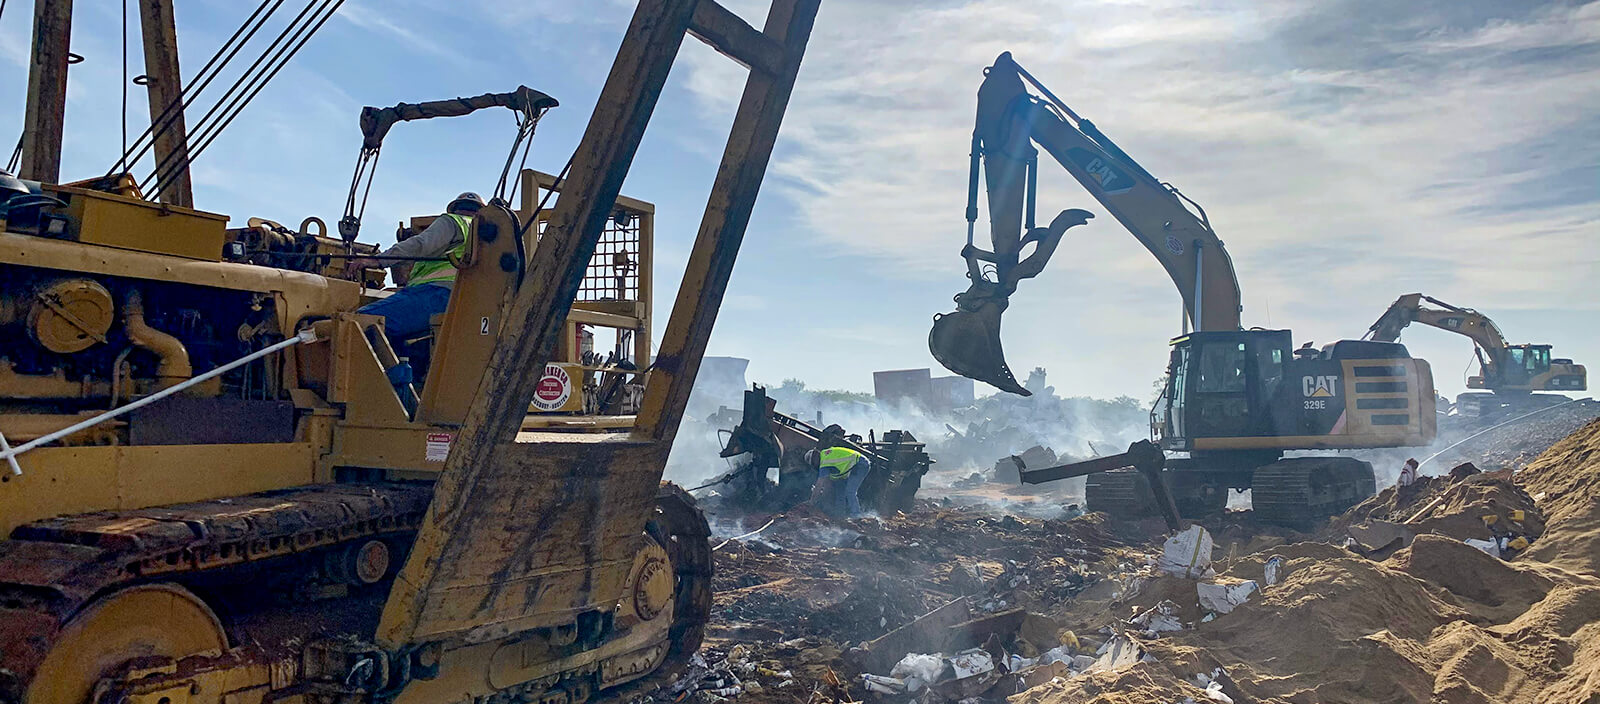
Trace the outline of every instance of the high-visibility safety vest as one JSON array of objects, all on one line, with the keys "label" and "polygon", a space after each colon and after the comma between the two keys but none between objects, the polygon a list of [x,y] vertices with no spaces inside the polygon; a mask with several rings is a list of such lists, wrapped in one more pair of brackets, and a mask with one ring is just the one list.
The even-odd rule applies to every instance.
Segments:
[{"label": "high-visibility safety vest", "polygon": [[[427,284],[445,284],[455,281],[457,270],[454,264],[448,261],[431,261],[417,262],[413,267],[411,277],[407,285],[412,286]],[[460,231],[461,241],[447,252],[446,257],[460,261],[465,254],[470,227],[470,221],[468,217],[451,213],[444,215],[454,221]]]},{"label": "high-visibility safety vest", "polygon": [[856,463],[865,459],[864,454],[848,448],[835,447],[825,449],[820,452],[820,467],[827,470],[831,479],[840,480],[847,478]]}]

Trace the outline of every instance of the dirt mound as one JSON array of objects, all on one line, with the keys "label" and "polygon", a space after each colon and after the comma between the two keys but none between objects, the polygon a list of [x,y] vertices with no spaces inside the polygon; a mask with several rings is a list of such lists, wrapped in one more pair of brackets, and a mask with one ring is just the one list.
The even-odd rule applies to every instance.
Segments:
[{"label": "dirt mound", "polygon": [[[1383,521],[1407,525],[1415,534],[1432,533],[1460,539],[1492,540],[1496,533],[1514,532],[1534,540],[1544,531],[1544,518],[1531,496],[1519,486],[1509,470],[1474,474],[1455,480],[1448,476],[1423,477],[1409,487],[1391,486],[1332,520],[1318,536],[1326,540],[1341,541],[1350,527],[1373,521]],[[1496,516],[1493,524],[1484,523],[1484,516]],[[1521,519],[1516,521],[1517,511],[1521,511]]]},{"label": "dirt mound", "polygon": [[1392,566],[1446,592],[1454,598],[1446,600],[1471,612],[1489,623],[1504,623],[1515,619],[1548,594],[1553,584],[1552,580],[1538,573],[1514,566],[1455,539],[1434,535],[1419,535],[1410,547],[1395,554],[1387,562]]},{"label": "dirt mound", "polygon": [[[1600,420],[1556,444],[1522,471],[1428,478],[1407,489],[1390,488],[1335,521],[1336,529],[1374,521],[1409,522],[1417,537],[1381,561],[1345,548],[1339,529],[1311,536],[1261,528],[1243,511],[1213,521],[1214,567],[1223,577],[1256,580],[1261,589],[1226,615],[1201,610],[1194,580],[1159,575],[1154,566],[1161,531],[1096,515],[1065,521],[1020,518],[977,507],[951,509],[929,505],[896,517],[839,522],[797,513],[782,518],[761,534],[717,550],[715,639],[743,642],[769,692],[743,695],[738,704],[792,704],[810,696],[816,703],[905,701],[861,692],[859,674],[839,652],[965,593],[987,613],[1023,606],[1075,648],[1070,654],[1093,659],[1104,644],[1109,665],[1077,665],[1046,684],[1011,695],[1011,704],[1052,704],[1208,701],[1207,683],[1238,702],[1505,704],[1600,703],[1600,427]],[[1507,562],[1461,541],[1509,532],[1531,537],[1532,546]],[[1169,600],[1182,629],[1164,632],[1129,624],[1134,615]],[[1279,557],[1278,583],[1265,585],[1264,566]],[[1015,690],[997,687],[979,699],[991,704]],[[1009,653],[1026,659],[1045,654],[1042,646]]]},{"label": "dirt mound", "polygon": [[1557,567],[1593,575],[1600,572],[1600,419],[1578,430],[1553,446],[1528,465],[1516,478],[1525,490],[1533,496],[1544,513],[1549,528],[1522,559],[1548,562]]},{"label": "dirt mound", "polygon": [[1381,490],[1376,494],[1331,520],[1323,536],[1342,536],[1346,527],[1368,521],[1377,520],[1393,522],[1403,522],[1446,490],[1452,483],[1448,476],[1424,476],[1408,487],[1392,485]]},{"label": "dirt mound", "polygon": [[[1511,472],[1502,471],[1473,475],[1448,487],[1438,502],[1426,507],[1408,520],[1418,533],[1433,533],[1459,539],[1473,538],[1483,540],[1491,539],[1495,532],[1511,531],[1535,541],[1543,533],[1545,526],[1544,517],[1529,494],[1515,484]],[[1494,524],[1486,523],[1483,517],[1495,515]],[[1521,520],[1515,520],[1520,510]]]},{"label": "dirt mound", "polygon": [[1434,460],[1440,466],[1448,467],[1462,461],[1471,461],[1484,470],[1521,469],[1564,438],[1600,417],[1600,402],[1585,399],[1546,409],[1524,418],[1484,429],[1462,428],[1452,431],[1444,426],[1440,427],[1440,439],[1453,441],[1459,435],[1464,437]]}]

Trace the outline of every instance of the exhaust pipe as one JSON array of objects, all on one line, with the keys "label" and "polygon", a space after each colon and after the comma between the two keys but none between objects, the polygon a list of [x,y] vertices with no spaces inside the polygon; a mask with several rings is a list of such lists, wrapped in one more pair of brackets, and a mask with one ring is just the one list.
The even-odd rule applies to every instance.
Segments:
[{"label": "exhaust pipe", "polygon": [[145,320],[141,294],[136,290],[130,290],[123,305],[123,320],[125,332],[133,345],[151,352],[160,360],[157,372],[158,388],[167,388],[190,378],[193,374],[188,352],[180,340],[173,336],[150,327]]}]

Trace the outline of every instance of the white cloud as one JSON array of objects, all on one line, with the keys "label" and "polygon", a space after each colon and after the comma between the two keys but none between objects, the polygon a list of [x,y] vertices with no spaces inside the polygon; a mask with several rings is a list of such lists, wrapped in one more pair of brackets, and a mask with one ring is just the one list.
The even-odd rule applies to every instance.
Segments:
[{"label": "white cloud", "polygon": [[[1235,259],[1245,295],[1247,324],[1264,324],[1269,300],[1273,318],[1322,337],[1357,336],[1395,295],[1415,289],[1443,291],[1471,306],[1504,311],[1559,305],[1589,312],[1600,310],[1592,281],[1600,272],[1594,240],[1600,233],[1600,143],[1593,139],[1600,104],[1600,3],[1526,11],[1521,18],[1453,20],[1430,29],[1428,7],[1391,9],[1414,16],[1364,18],[1352,8],[1275,3],[1241,5],[1155,0],[1074,3],[1070,13],[1051,0],[972,0],[912,7],[895,2],[824,2],[765,190],[797,203],[803,222],[796,228],[820,256],[868,268],[888,281],[949,282],[929,305],[939,309],[963,283],[956,253],[963,241],[966,158],[979,71],[1005,49],[1155,173],[1178,184],[1205,206]],[[1144,346],[1177,329],[1177,298],[1156,263],[1064,172],[1044,166],[1039,208],[1087,207],[1102,216],[1072,233],[1043,277],[1023,285],[1006,320],[1014,364],[1027,355],[1063,366],[1086,361],[1083,339],[1136,340]],[[722,58],[690,56],[691,83],[711,113],[730,110],[740,83]],[[1347,41],[1325,41],[1313,31],[1331,31],[1315,12],[1340,12],[1357,27]],[[1591,139],[1558,140],[1568,132]]]},{"label": "white cloud", "polygon": [[472,66],[474,61],[437,35],[437,29],[430,33],[425,27],[420,31],[393,21],[386,10],[369,8],[356,2],[346,2],[338,12],[338,16],[356,26],[371,32],[388,35],[404,44],[409,49],[434,56],[464,68]]}]

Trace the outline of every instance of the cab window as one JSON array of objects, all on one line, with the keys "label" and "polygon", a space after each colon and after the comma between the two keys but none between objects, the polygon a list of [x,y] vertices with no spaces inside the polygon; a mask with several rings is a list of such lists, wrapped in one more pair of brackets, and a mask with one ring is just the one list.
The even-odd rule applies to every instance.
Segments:
[{"label": "cab window", "polygon": [[1196,385],[1196,391],[1203,393],[1242,393],[1246,391],[1246,374],[1247,356],[1245,343],[1241,341],[1212,343],[1204,346],[1200,356],[1200,375]]}]

